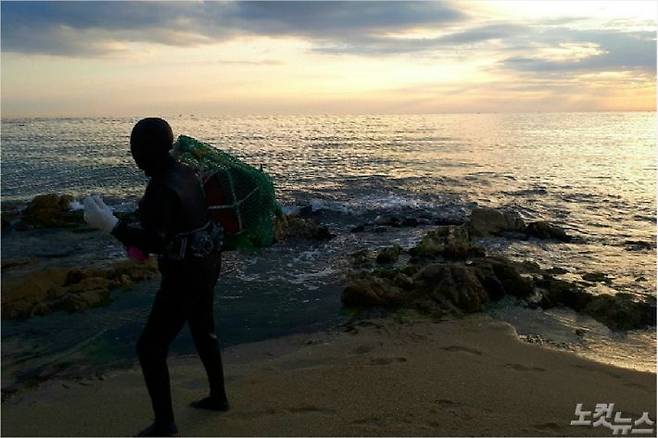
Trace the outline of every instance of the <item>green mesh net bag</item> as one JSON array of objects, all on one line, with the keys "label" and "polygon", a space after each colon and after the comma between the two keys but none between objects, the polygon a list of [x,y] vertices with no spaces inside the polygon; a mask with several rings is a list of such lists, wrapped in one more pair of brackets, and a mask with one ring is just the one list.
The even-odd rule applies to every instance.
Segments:
[{"label": "green mesh net bag", "polygon": [[272,178],[261,170],[247,164],[237,158],[210,145],[181,134],[174,145],[173,156],[182,162],[195,168],[202,179],[211,218],[222,225],[225,233],[224,248],[228,250],[235,249],[245,249],[269,246],[274,242],[273,225],[274,216],[282,214],[276,201]]}]

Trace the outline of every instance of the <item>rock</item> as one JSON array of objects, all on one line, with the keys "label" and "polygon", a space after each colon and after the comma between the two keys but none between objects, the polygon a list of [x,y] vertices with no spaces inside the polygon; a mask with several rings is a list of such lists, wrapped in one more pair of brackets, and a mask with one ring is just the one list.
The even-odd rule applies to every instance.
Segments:
[{"label": "rock", "polygon": [[157,272],[157,268],[153,260],[147,263],[137,263],[130,261],[121,261],[104,268],[52,268],[45,270],[29,272],[15,277],[3,278],[2,303],[2,319],[19,319],[37,315],[43,315],[57,310],[78,311],[92,307],[107,304],[110,300],[110,291],[115,288],[124,286],[154,277]]},{"label": "rock", "polygon": [[467,221],[468,225],[468,229],[471,235],[483,237],[491,235],[498,235],[504,232],[525,232],[525,224],[522,218],[516,211],[510,210],[500,210],[492,208],[479,207],[473,209],[470,216]]},{"label": "rock", "polygon": [[460,312],[470,313],[482,310],[485,304],[489,302],[489,294],[479,280],[475,270],[459,263],[437,263],[428,265],[415,276],[414,283],[422,293],[426,293],[441,307]]},{"label": "rock", "polygon": [[364,224],[360,224],[351,228],[350,232],[355,233],[364,232],[366,227],[365,226]]},{"label": "rock", "polygon": [[615,295],[598,295],[593,297],[583,310],[583,312],[591,316],[614,330],[626,330],[642,328],[647,326],[656,324],[656,309],[655,302],[643,301],[636,300],[632,295],[624,293],[618,293]]},{"label": "rock", "polygon": [[444,216],[434,217],[431,224],[442,226],[453,225],[463,225],[466,221],[465,217],[461,216],[451,215]]},{"label": "rock", "polygon": [[539,290],[542,296],[540,303],[541,307],[545,309],[561,305],[569,307],[577,311],[581,311],[591,300],[593,296],[585,291],[577,285],[568,281],[554,278],[548,275],[544,275],[541,279],[535,279],[534,284]]},{"label": "rock", "polygon": [[350,256],[350,263],[352,267],[359,268],[365,267],[371,265],[373,261],[374,257],[373,253],[367,249],[363,249],[353,252]]},{"label": "rock", "polygon": [[375,218],[373,223],[376,225],[387,226],[393,226],[395,227],[400,226],[400,219],[394,216],[384,215],[380,215]]},{"label": "rock", "polygon": [[319,225],[313,218],[304,218],[292,215],[283,215],[276,218],[274,222],[274,231],[275,239],[280,242],[288,240],[300,239],[311,240],[327,240],[334,237],[327,227]]},{"label": "rock", "polygon": [[368,307],[372,306],[385,307],[397,306],[402,304],[404,291],[388,281],[374,275],[367,275],[363,277],[354,279],[345,288],[342,295],[342,301],[345,306],[352,307]]},{"label": "rock", "polygon": [[414,287],[413,279],[404,273],[402,272],[397,272],[392,279],[393,284],[400,288],[404,290],[410,290]]},{"label": "rock", "polygon": [[483,256],[484,252],[481,248],[471,244],[469,233],[466,227],[462,226],[449,225],[438,227],[434,230],[427,233],[418,245],[410,250],[410,254],[415,257],[436,257],[459,258]]},{"label": "rock", "polygon": [[311,217],[314,213],[312,205],[305,205],[300,207],[297,215],[304,218]]},{"label": "rock", "polygon": [[402,220],[400,224],[403,227],[417,227],[420,223],[418,219],[413,217],[407,217]]},{"label": "rock", "polygon": [[2,319],[15,319],[28,317],[32,315],[32,310],[36,305],[45,303],[48,299],[48,294],[51,289],[64,284],[67,276],[68,270],[64,268],[53,268],[42,271],[29,273],[28,275],[16,278],[3,278],[2,285]]},{"label": "rock", "polygon": [[535,221],[527,224],[526,231],[527,235],[541,239],[547,239],[556,240],[562,242],[569,242],[573,240],[563,229],[558,226],[545,221]]},{"label": "rock", "polygon": [[504,288],[506,294],[522,298],[531,295],[533,292],[533,284],[531,279],[523,277],[516,268],[514,263],[503,257],[487,257],[486,262],[490,264],[496,277],[500,282]]},{"label": "rock", "polygon": [[84,223],[81,211],[75,212],[70,210],[70,204],[74,199],[68,195],[47,194],[37,196],[30,202],[23,212],[19,223],[16,229],[23,230],[33,228],[64,227],[76,226]]},{"label": "rock", "polygon": [[376,258],[376,262],[379,264],[386,264],[395,263],[398,259],[403,249],[397,244],[390,247],[384,248],[380,250]]}]

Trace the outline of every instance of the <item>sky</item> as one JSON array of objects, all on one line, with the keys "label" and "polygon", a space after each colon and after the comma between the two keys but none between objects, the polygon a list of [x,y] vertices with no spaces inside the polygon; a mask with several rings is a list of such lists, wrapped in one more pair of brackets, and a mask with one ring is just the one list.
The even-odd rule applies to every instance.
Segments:
[{"label": "sky", "polygon": [[206,115],[243,114],[379,114],[500,112],[621,111],[656,111],[656,23],[658,3],[651,1],[454,1],[432,2],[208,2],[198,1],[176,2],[1,2],[1,108],[3,117],[60,116],[124,116],[185,114]]}]

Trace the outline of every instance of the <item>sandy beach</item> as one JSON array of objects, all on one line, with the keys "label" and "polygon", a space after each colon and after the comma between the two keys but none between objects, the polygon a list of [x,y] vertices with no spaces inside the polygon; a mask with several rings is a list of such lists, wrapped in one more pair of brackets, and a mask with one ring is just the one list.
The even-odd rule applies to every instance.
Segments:
[{"label": "sandy beach", "polygon": [[[205,394],[205,379],[200,362],[194,357],[170,358],[175,410],[180,436],[264,436],[463,435],[608,436],[612,431],[603,427],[570,426],[576,404],[583,403],[584,410],[593,410],[595,403],[615,403],[615,410],[636,419],[646,410],[656,419],[656,375],[594,363],[567,352],[555,351],[519,341],[512,326],[480,314],[463,319],[435,322],[426,319],[402,323],[391,318],[366,320],[338,331],[296,335],[225,349],[225,365],[232,410],[222,414],[196,411],[187,404]],[[117,371],[98,380],[51,381],[11,397],[2,406],[2,434],[6,436],[123,436],[137,433],[151,418],[150,406],[139,369]]]}]

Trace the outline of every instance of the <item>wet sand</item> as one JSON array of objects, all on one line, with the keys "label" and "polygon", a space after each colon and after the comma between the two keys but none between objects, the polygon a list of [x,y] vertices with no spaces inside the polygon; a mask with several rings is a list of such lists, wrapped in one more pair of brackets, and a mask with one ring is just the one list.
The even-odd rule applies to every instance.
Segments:
[{"label": "wet sand", "polygon": [[[610,429],[570,425],[576,403],[583,403],[586,410],[593,410],[595,403],[615,403],[615,410],[637,419],[646,410],[656,419],[656,375],[596,363],[565,352],[555,351],[519,341],[510,325],[481,315],[437,323],[425,320],[400,323],[390,319],[367,320],[346,331],[297,335],[230,348],[225,351],[227,388],[233,409],[222,414],[193,410],[188,403],[205,395],[205,377],[199,360],[194,357],[170,359],[175,411],[180,435],[184,436],[435,435],[582,435],[611,436]],[[149,400],[138,369],[116,371],[100,380],[52,381],[9,398],[2,406],[2,435],[7,436],[121,436],[132,435],[148,424],[151,417]]]}]

